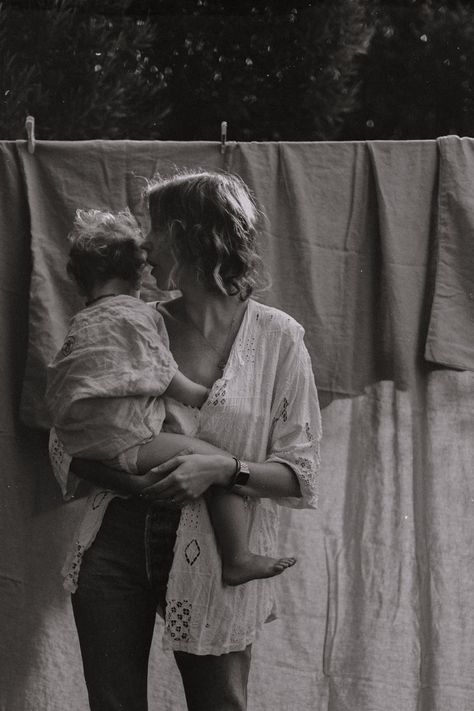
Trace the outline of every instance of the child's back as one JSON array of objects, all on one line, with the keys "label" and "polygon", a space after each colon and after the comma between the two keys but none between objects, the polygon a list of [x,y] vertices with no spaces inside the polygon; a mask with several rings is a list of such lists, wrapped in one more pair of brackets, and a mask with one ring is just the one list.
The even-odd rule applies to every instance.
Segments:
[{"label": "child's back", "polygon": [[71,455],[105,459],[113,458],[120,452],[148,438],[161,429],[165,415],[164,406],[160,397],[169,385],[178,368],[169,350],[168,336],[162,318],[156,310],[135,297],[121,294],[101,297],[74,316],[63,345],[48,369],[47,402],[59,437]]}]

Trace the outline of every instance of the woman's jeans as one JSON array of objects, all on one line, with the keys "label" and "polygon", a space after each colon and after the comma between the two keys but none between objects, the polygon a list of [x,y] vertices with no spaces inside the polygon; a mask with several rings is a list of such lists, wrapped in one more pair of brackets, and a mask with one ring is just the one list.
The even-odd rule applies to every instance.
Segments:
[{"label": "woman's jeans", "polygon": [[[96,539],[85,555],[81,567],[78,590],[71,598],[79,637],[91,711],[147,711],[147,680],[149,655],[154,628],[157,605],[164,607],[166,588],[180,514],[178,510],[135,499],[124,500],[116,498],[110,503]],[[245,711],[251,646],[245,650],[217,656],[199,656],[177,651],[175,657],[183,682],[189,711]]]}]

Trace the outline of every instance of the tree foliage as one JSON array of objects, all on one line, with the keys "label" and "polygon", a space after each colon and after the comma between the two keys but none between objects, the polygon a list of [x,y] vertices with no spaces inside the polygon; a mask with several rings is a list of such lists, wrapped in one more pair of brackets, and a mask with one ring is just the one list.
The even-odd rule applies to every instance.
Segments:
[{"label": "tree foliage", "polygon": [[470,2],[427,0],[420,3],[416,0],[396,3],[379,3],[373,15],[375,30],[370,49],[361,66],[361,87],[359,108],[353,113],[341,134],[341,138],[376,139],[424,139],[450,134],[473,135],[474,123],[474,97],[472,79],[474,68],[474,5]]},{"label": "tree foliage", "polygon": [[218,140],[220,121],[228,120],[231,140],[306,140],[431,138],[448,133],[471,135],[474,124],[474,100],[471,76],[474,68],[474,5],[468,0],[304,0],[261,2],[254,0],[181,0],[4,0],[0,7],[0,136],[4,139],[23,138],[25,117],[30,112],[36,117],[38,138],[54,139],[121,138],[143,139]]},{"label": "tree foliage", "polygon": [[162,73],[165,84],[163,95],[173,110],[166,125],[166,137],[180,139],[216,139],[219,123],[224,119],[229,122],[233,138],[244,140],[311,140],[335,137],[347,114],[354,109],[356,100],[358,59],[367,49],[371,35],[363,3],[345,0],[335,3],[328,0],[291,6],[288,10],[275,9],[276,4],[239,3],[229,12],[222,3],[201,1],[184,3],[179,14],[153,14],[157,35],[152,60]]},{"label": "tree foliage", "polygon": [[[155,137],[159,130],[161,109],[158,98],[161,87],[152,68],[143,62],[143,55],[152,48],[155,37],[150,21],[126,17],[123,13],[124,2],[119,13],[111,16],[95,12],[97,2],[58,0],[52,3],[31,3],[29,7],[3,4],[0,11],[0,134],[4,139],[24,137],[25,116],[29,113],[36,117],[39,138],[61,139],[118,138],[130,135],[137,138]],[[117,2],[107,4],[117,9]]]},{"label": "tree foliage", "polygon": [[243,1],[231,9],[220,1],[193,0],[177,3],[166,0],[109,0],[105,2],[56,0],[23,4],[5,2],[0,14],[1,109],[0,124],[3,139],[23,136],[24,118],[28,112],[36,116],[39,137],[60,139],[107,138],[217,139],[220,121],[228,120],[232,138],[244,140],[305,139],[335,138],[347,114],[353,110],[356,104],[358,59],[367,49],[372,31],[366,21],[364,2],[353,0],[261,4]]}]

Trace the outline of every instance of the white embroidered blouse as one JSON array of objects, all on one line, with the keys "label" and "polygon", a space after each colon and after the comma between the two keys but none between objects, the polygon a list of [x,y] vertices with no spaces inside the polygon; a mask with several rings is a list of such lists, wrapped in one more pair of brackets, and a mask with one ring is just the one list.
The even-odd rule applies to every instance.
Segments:
[{"label": "white embroidered blouse", "polygon": [[[250,299],[248,306],[222,376],[214,384],[207,400],[199,411],[167,398],[168,430],[198,437],[222,448],[240,458],[251,462],[278,461],[288,464],[299,478],[302,498],[247,499],[250,524],[250,547],[255,553],[275,556],[280,505],[301,508],[316,508],[317,502],[321,421],[317,394],[309,355],[303,341],[304,330],[294,319],[281,311]],[[258,580],[234,587],[222,585],[220,558],[205,502],[202,498],[182,509],[167,591],[167,601],[163,647],[200,655],[225,653],[243,649],[253,641],[262,625],[277,616],[275,579]],[[107,504],[117,493],[95,489],[89,497],[74,543],[64,567],[65,588],[73,592],[76,588],[82,554],[91,544],[100,526]],[[73,495],[78,480],[69,470],[70,459],[53,430],[50,439],[50,454],[55,474],[67,499]]]}]

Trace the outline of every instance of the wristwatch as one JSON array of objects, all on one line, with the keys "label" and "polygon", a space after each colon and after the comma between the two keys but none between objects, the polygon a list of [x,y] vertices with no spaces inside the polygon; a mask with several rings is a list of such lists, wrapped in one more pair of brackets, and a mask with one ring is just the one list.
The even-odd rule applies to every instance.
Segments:
[{"label": "wristwatch", "polygon": [[236,468],[234,473],[232,479],[227,488],[228,491],[232,491],[236,487],[245,486],[248,482],[250,475],[250,471],[249,466],[246,462],[242,461],[235,457]]}]

